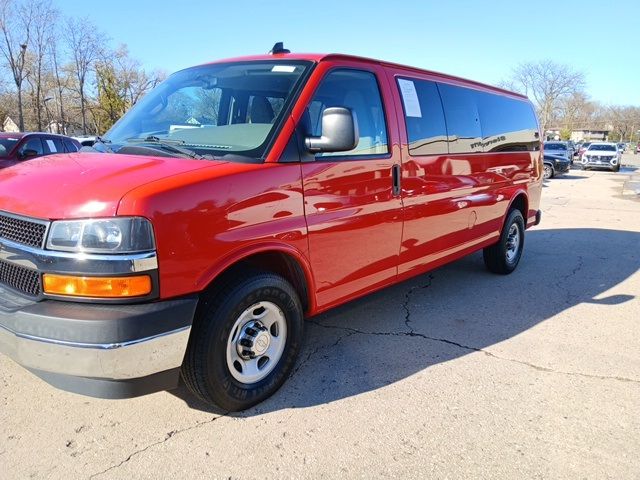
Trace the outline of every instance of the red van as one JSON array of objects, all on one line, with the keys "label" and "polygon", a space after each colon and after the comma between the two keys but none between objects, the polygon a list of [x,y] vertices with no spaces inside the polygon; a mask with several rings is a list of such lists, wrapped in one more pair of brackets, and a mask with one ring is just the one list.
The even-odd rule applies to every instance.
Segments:
[{"label": "red van", "polygon": [[543,169],[539,130],[533,107],[526,97],[471,81],[386,62],[344,55],[291,54],[278,48],[273,54],[220,61],[179,71],[147,95],[94,145],[95,150],[27,162],[0,171],[0,350],[49,383],[60,388],[97,397],[123,398],[176,387],[180,375],[197,397],[228,410],[242,410],[271,396],[287,379],[302,344],[304,318],[427,271],[483,248],[486,267],[499,274],[512,273],[521,258],[526,229],[538,223]]}]

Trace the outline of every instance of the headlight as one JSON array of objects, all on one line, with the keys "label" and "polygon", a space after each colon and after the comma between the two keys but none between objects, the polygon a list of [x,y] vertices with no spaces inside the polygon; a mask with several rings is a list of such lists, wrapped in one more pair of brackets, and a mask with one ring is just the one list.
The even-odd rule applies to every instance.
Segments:
[{"label": "headlight", "polygon": [[64,220],[52,222],[47,239],[46,247],[52,250],[93,253],[132,253],[149,251],[155,248],[153,232],[150,222],[146,218],[136,217],[112,217],[114,218],[77,220]]}]

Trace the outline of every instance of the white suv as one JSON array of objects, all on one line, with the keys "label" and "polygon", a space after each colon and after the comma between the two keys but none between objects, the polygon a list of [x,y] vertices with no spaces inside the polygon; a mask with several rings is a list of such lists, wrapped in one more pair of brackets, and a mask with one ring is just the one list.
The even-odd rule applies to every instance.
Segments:
[{"label": "white suv", "polygon": [[621,156],[616,143],[610,143],[601,142],[597,143],[591,143],[581,157],[582,168],[585,170],[592,168],[604,168],[616,172],[620,170]]}]

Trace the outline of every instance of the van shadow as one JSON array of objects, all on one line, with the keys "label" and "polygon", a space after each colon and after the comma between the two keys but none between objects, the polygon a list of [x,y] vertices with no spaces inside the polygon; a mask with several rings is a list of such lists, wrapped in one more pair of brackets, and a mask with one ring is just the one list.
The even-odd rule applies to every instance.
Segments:
[{"label": "van shadow", "polygon": [[[312,318],[306,323],[305,344],[290,378],[274,396],[237,416],[248,417],[282,409],[308,407],[327,403],[383,388],[440,363],[449,361],[506,340],[569,308],[581,304],[619,305],[635,299],[633,293],[601,297],[604,292],[628,278],[640,268],[640,255],[636,249],[640,242],[640,233],[600,229],[565,229],[537,230],[527,231],[525,251],[518,269],[509,276],[494,275],[485,270],[481,253],[475,253],[451,264]],[[173,394],[184,400],[190,407],[210,412],[220,412],[196,400],[182,384]]]}]

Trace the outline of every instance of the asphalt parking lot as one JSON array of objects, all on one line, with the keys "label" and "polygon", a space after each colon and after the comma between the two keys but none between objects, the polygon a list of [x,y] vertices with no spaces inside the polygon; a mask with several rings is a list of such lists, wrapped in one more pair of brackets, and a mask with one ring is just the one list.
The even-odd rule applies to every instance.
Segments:
[{"label": "asphalt parking lot", "polygon": [[320,478],[325,477],[478,478],[637,478],[640,470],[640,196],[634,192],[635,168],[640,174],[640,156],[626,155],[620,173],[575,170],[544,185],[542,224],[528,232],[524,256],[516,273],[504,278],[486,272],[478,253],[421,277],[359,300],[308,322],[304,349],[292,377],[273,398],[249,411],[229,416],[190,399],[185,388],[130,400],[112,401],[87,398],[53,389],[1,355],[0,360],[0,478]]}]

